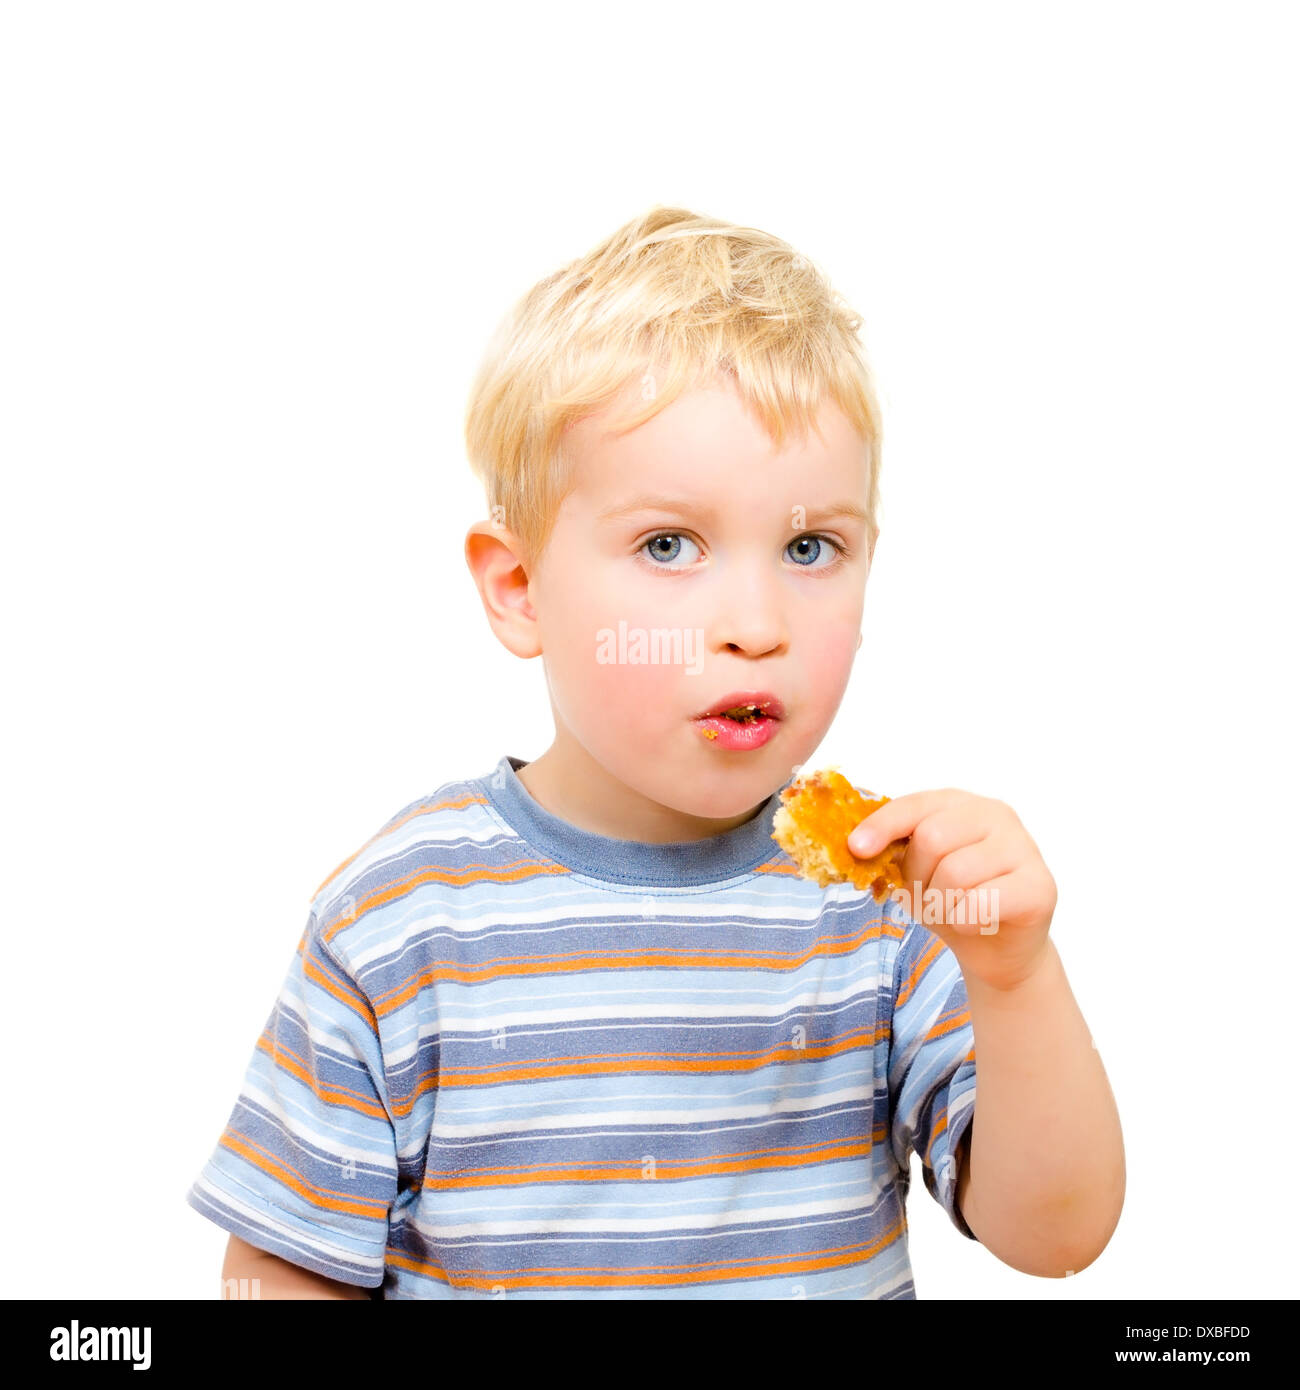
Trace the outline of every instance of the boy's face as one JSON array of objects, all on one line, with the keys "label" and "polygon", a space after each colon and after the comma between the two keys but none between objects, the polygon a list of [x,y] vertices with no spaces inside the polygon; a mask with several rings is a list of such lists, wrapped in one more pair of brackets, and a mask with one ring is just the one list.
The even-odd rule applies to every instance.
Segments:
[{"label": "boy's face", "polygon": [[[644,824],[642,798],[682,817],[681,823],[738,821],[785,782],[820,742],[842,699],[859,643],[868,564],[866,512],[868,483],[864,443],[839,408],[827,402],[818,416],[818,430],[778,451],[731,386],[722,383],[685,393],[642,426],[620,436],[606,432],[606,413],[583,419],[566,435],[575,483],[561,504],[547,545],[528,579],[527,602],[551,693],[558,737],[546,755],[553,772],[624,800],[611,810],[613,824]],[[699,716],[738,694],[779,701],[781,718],[756,724],[702,724]]]}]

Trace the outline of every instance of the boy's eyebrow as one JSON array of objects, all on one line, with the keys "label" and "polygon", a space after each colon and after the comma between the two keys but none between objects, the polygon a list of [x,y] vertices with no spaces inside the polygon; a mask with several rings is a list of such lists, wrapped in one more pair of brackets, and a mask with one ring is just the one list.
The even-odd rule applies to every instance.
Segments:
[{"label": "boy's eyebrow", "polygon": [[[648,494],[639,494],[598,512],[597,520],[615,519],[645,511],[661,511],[682,514],[695,512],[709,520],[713,520],[714,512],[713,506],[684,499]],[[805,519],[808,524],[823,524],[831,520],[845,518],[867,523],[867,512],[859,503],[846,500],[823,507],[805,508]]]},{"label": "boy's eyebrow", "polygon": [[810,524],[823,523],[838,519],[852,519],[865,524],[868,519],[867,511],[862,505],[853,501],[842,501],[823,508],[811,508],[806,510],[806,519]]},{"label": "boy's eyebrow", "polygon": [[712,507],[687,500],[651,494],[639,494],[631,498],[616,503],[598,514],[597,520],[613,519],[644,511],[664,511],[685,514],[696,511],[712,520]]}]

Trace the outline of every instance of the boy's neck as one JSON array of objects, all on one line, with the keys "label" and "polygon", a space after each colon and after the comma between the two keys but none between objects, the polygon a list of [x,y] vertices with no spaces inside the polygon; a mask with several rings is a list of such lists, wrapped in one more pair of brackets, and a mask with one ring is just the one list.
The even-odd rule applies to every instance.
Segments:
[{"label": "boy's neck", "polygon": [[546,811],[583,830],[606,837],[655,844],[686,842],[723,834],[752,819],[764,802],[735,817],[713,820],[692,816],[651,800],[615,778],[576,742],[557,731],[556,739],[544,754],[518,769],[517,776],[532,798]]}]

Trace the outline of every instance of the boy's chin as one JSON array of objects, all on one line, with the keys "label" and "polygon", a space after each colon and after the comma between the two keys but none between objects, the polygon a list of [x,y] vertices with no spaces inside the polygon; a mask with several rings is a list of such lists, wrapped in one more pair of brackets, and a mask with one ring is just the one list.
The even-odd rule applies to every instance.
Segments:
[{"label": "boy's chin", "polygon": [[790,770],[783,761],[761,760],[749,754],[741,754],[717,766],[670,776],[662,765],[637,769],[624,778],[654,800],[680,814],[703,820],[728,820],[752,811],[788,780]]}]

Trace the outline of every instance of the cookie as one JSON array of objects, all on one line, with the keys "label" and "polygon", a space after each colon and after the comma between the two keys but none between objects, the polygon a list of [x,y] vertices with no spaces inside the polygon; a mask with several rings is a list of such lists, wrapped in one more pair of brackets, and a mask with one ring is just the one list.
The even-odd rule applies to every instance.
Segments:
[{"label": "cookie", "polygon": [[773,839],[790,855],[803,875],[823,887],[835,882],[849,882],[859,889],[870,889],[875,900],[883,902],[895,888],[905,888],[901,866],[909,839],[895,840],[871,858],[862,859],[849,852],[846,838],[861,821],[890,799],[884,796],[873,800],[863,796],[839,771],[826,770],[799,777],[781,792],[781,801],[773,820]]}]

